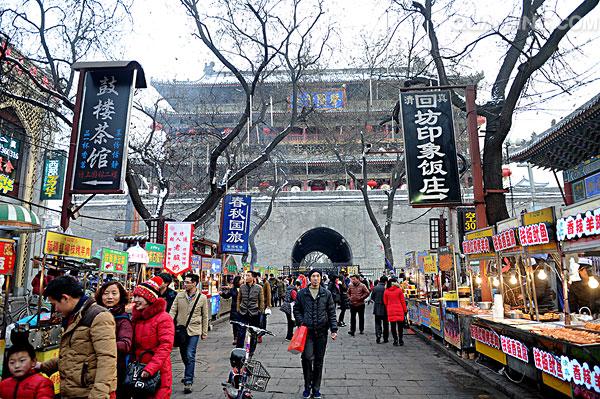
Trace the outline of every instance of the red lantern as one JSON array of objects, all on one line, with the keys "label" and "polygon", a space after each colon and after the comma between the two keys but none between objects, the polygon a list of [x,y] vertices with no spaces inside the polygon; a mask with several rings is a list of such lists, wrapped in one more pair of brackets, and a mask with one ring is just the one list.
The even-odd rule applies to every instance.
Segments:
[{"label": "red lantern", "polygon": [[268,182],[264,181],[260,183],[259,182],[259,187],[262,188],[267,188],[271,185]]},{"label": "red lantern", "polygon": [[378,186],[378,183],[377,182],[373,180],[369,180],[367,183],[368,186],[372,188],[374,188]]},{"label": "red lantern", "polygon": [[512,171],[507,167],[503,168],[502,169],[502,177],[510,177],[512,175]]}]

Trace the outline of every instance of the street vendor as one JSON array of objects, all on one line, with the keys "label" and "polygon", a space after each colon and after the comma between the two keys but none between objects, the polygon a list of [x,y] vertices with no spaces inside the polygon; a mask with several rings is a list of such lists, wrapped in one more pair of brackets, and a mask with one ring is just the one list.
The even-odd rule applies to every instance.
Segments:
[{"label": "street vendor", "polygon": [[591,286],[590,282],[590,278],[592,275],[592,263],[590,259],[586,258],[579,258],[579,263],[578,273],[581,280],[572,283],[569,290],[569,299],[570,311],[573,313],[578,313],[581,308],[589,308],[592,315],[600,314],[600,290],[596,287]]}]

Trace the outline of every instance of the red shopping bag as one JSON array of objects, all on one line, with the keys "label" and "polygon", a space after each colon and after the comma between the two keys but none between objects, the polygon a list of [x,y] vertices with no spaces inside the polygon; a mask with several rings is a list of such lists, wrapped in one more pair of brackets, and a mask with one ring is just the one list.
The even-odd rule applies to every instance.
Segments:
[{"label": "red shopping bag", "polygon": [[306,326],[301,326],[295,331],[287,350],[293,354],[297,354],[303,352],[307,336],[308,330]]}]

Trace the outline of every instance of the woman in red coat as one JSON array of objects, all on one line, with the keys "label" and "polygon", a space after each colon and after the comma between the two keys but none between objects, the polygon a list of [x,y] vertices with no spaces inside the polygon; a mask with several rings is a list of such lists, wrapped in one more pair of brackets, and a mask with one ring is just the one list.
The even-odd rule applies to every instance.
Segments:
[{"label": "woman in red coat", "polygon": [[172,350],[174,338],[174,325],[173,320],[166,311],[166,301],[159,297],[159,289],[163,282],[160,277],[156,276],[137,286],[133,293],[133,327],[134,331],[133,340],[133,347],[135,359],[147,365],[141,373],[142,378],[148,378],[160,371],[160,387],[152,398],[157,399],[167,399],[171,397],[172,375],[170,354]]},{"label": "woman in red coat", "polygon": [[407,308],[403,292],[396,278],[391,278],[388,282],[388,288],[385,290],[383,298],[392,332],[394,346],[404,345],[403,338],[403,325]]}]

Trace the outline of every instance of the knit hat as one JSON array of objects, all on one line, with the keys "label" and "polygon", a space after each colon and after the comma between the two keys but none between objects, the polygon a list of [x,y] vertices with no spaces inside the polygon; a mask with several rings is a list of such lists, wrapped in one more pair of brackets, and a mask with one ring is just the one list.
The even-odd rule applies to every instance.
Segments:
[{"label": "knit hat", "polygon": [[321,278],[322,276],[322,271],[319,269],[312,269],[309,273],[308,275],[309,279],[311,278],[314,273],[318,273],[320,276]]},{"label": "knit hat", "polygon": [[150,279],[140,284],[134,289],[133,294],[135,296],[139,296],[147,300],[151,304],[157,300],[159,296],[159,292],[160,288],[163,283],[162,277],[155,276]]}]

